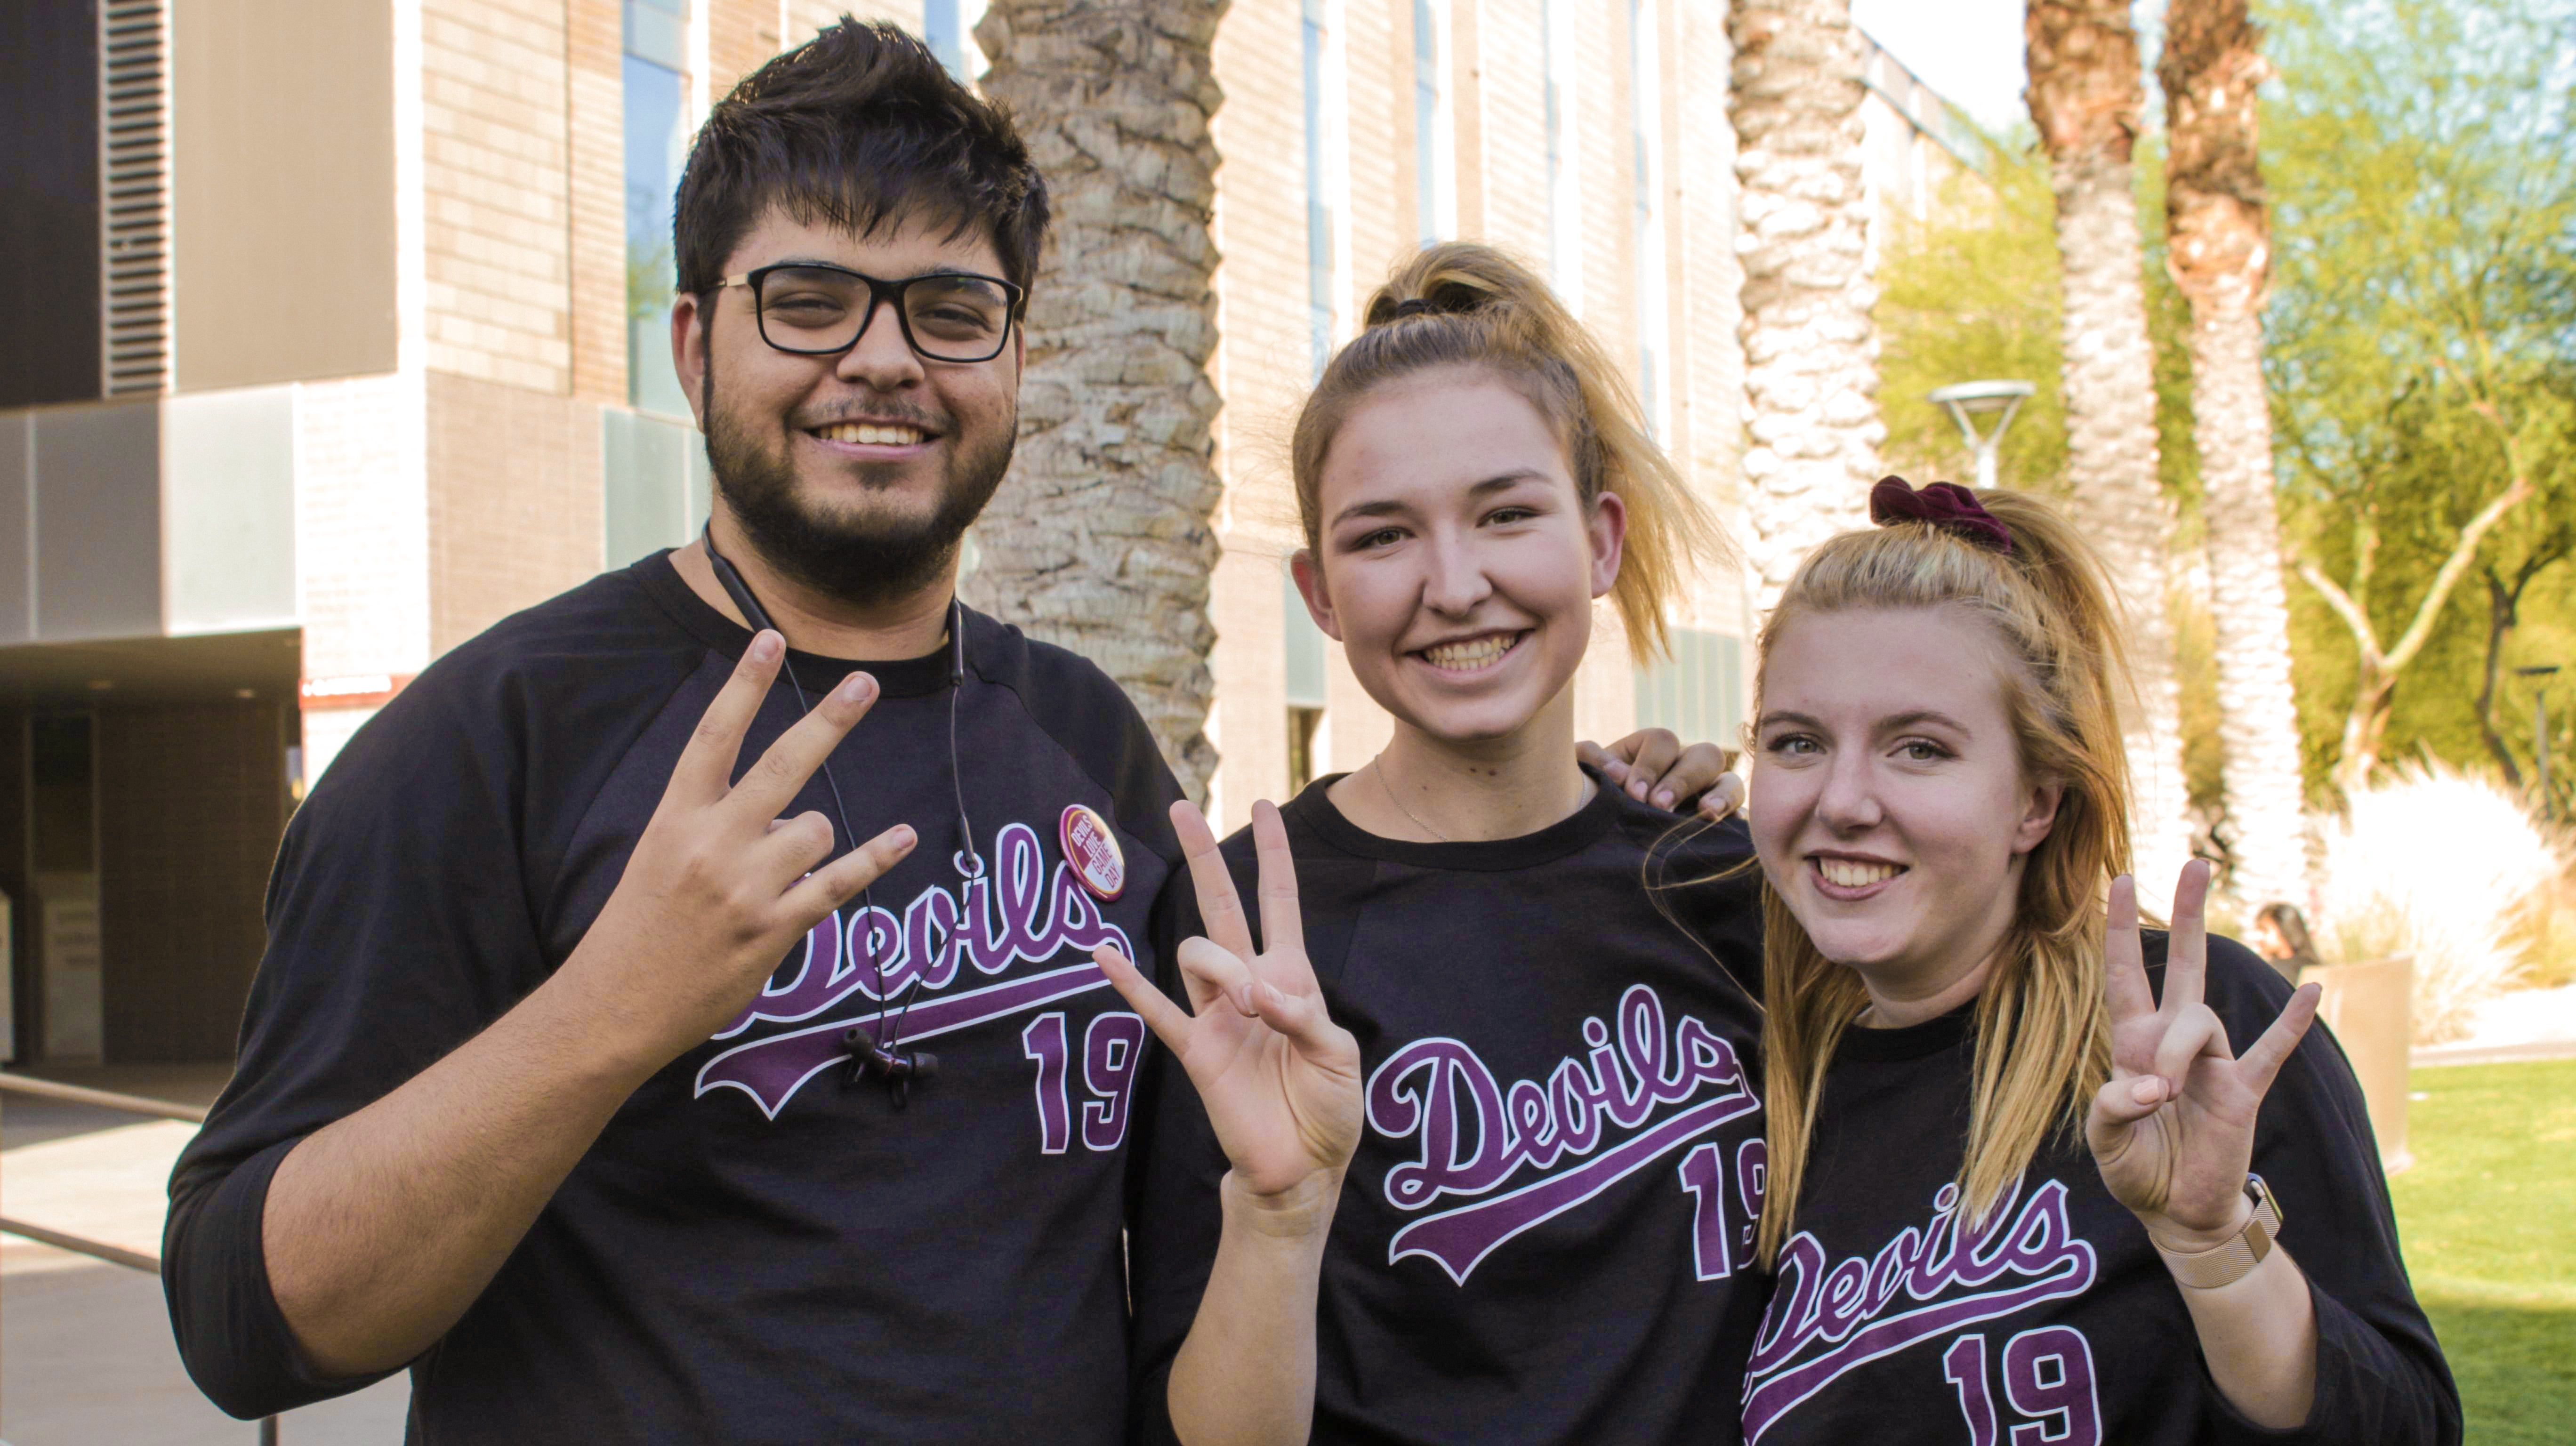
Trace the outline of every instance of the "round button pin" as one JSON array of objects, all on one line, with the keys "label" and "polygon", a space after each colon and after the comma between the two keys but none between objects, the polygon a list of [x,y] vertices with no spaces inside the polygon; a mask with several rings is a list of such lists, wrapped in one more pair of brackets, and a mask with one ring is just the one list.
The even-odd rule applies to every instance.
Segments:
[{"label": "round button pin", "polygon": [[1122,893],[1126,879],[1123,853],[1113,832],[1102,816],[1087,806],[1076,804],[1065,807],[1060,820],[1060,842],[1065,859],[1086,889],[1104,901],[1114,900]]}]

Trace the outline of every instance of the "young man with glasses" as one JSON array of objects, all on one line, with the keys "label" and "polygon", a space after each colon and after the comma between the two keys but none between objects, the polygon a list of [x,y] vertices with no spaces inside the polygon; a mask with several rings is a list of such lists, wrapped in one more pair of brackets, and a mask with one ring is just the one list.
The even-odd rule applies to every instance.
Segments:
[{"label": "young man with glasses", "polygon": [[674,351],[718,480],[708,539],[598,578],[455,648],[358,733],[297,814],[281,852],[237,1076],[174,1175],[165,1278],[184,1359],[211,1397],[241,1416],[279,1411],[412,1368],[414,1441],[1118,1441],[1126,1379],[1121,1210],[1144,1032],[1088,958],[1106,940],[1161,958],[1158,901],[1179,857],[1164,810],[1179,794],[1132,706],[1097,668],[951,603],[961,536],[1003,478],[1013,447],[1025,301],[1047,222],[1047,192],[1012,129],[899,30],[845,23],[766,66],[710,114],[679,191]]},{"label": "young man with glasses", "polygon": [[245,1416],[281,1411],[412,1368],[412,1441],[1115,1442],[1122,1436],[1126,1314],[1120,1230],[1147,1037],[1089,957],[1102,942],[1160,969],[1187,889],[1167,811],[1179,792],[1133,707],[1096,667],[954,603],[959,539],[1002,480],[1013,446],[1025,303],[1048,218],[1045,189],[1014,132],[907,35],[847,22],[763,67],[708,117],[678,195],[674,357],[705,434],[717,488],[708,534],[508,619],[439,660],[352,740],[296,816],[280,853],[237,1074],[174,1175],[164,1275],[183,1358],[217,1404]]}]

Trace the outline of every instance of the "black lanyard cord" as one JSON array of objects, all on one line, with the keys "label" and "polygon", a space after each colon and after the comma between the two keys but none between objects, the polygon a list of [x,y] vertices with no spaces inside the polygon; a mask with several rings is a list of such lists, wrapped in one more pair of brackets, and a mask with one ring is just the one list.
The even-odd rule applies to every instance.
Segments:
[{"label": "black lanyard cord", "polygon": [[[911,1078],[928,1076],[936,1065],[935,1055],[900,1052],[902,1029],[922,975],[917,969],[889,1029],[884,1010],[886,990],[883,961],[873,939],[875,911],[871,887],[863,887],[861,898],[865,912],[861,940],[875,979],[880,1010],[862,1065],[886,1074],[898,1110],[906,1103]],[[951,695],[948,724],[953,794],[956,804],[960,845],[951,861],[963,880],[980,878],[986,867],[976,849],[964,801],[957,743],[959,701],[965,685],[962,605],[952,594],[949,630],[952,644]],[[716,578],[754,628],[780,632],[738,570],[715,548],[710,527],[702,529],[702,545]],[[844,851],[856,850],[858,841],[828,755],[820,768],[840,824]],[[782,654],[782,669],[797,698],[801,714],[810,712],[812,706],[790,657]]]}]

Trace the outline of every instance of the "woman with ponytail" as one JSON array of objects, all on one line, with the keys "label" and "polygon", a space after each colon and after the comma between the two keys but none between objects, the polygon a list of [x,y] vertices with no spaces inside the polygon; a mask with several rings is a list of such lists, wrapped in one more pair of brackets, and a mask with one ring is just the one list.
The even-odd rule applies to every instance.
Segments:
[{"label": "woman with ponytail", "polygon": [[[1674,819],[1575,759],[1572,683],[1606,596],[1637,658],[1660,650],[1668,609],[1692,561],[1724,546],[1703,508],[1653,444],[1617,371],[1529,269],[1486,247],[1444,243],[1398,269],[1308,399],[1293,437],[1293,475],[1305,545],[1291,563],[1306,606],[1395,724],[1387,747],[1358,772],[1324,779],[1226,845],[1183,828],[1194,871],[1229,867],[1249,885],[1258,852],[1264,953],[1229,888],[1201,889],[1209,947],[1183,952],[1189,1009],[1153,995],[1113,954],[1102,963],[1181,1063],[1159,1090],[1129,1255],[1144,1438],[1189,1442],[1701,1443],[1731,1438],[1739,1381],[1709,1362],[1744,1359],[1762,1303],[1742,1161],[1759,1148],[1758,1012],[1745,986],[1759,962],[1750,882],[1658,891],[1649,875],[1717,875],[1751,857],[1740,823],[1658,850]],[[1356,1059],[1300,1048],[1318,1000],[1356,1045]]]},{"label": "woman with ponytail", "polygon": [[2318,994],[2291,987],[2235,941],[2205,935],[2206,865],[2185,868],[2168,931],[2142,931],[2129,869],[2129,786],[2120,731],[2121,634],[2097,556],[2052,506],[2027,496],[1886,480],[1871,497],[1876,529],[1834,537],[1802,564],[1761,634],[1750,816],[1763,876],[1768,1156],[1757,1249],[1777,1283],[1744,1379],[1743,1435],[1760,1446],[1866,1441],[2171,1446],[2202,1442],[2429,1443],[2459,1440],[2457,1392],[2407,1281],[2360,1091],[2330,1035],[2308,1031]]}]

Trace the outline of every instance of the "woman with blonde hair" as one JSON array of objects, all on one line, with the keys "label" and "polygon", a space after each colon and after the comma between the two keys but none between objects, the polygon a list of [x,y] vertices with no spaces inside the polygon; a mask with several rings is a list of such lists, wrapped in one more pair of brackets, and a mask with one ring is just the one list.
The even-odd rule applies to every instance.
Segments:
[{"label": "woman with blonde hair", "polygon": [[1764,882],[1768,1155],[1758,1248],[1777,1285],[1743,1380],[1743,1435],[1761,1446],[1854,1441],[2175,1445],[2245,1439],[2381,1444],[2457,1441],[2457,1393],[2406,1277],[2361,1095],[2330,1035],[2308,1031],[2318,992],[2290,987],[2236,942],[2204,934],[2205,864],[2184,870],[2169,931],[2141,931],[2129,866],[2129,787],[2120,732],[2120,631],[2096,555],[2052,506],[2030,497],[1887,479],[1871,497],[1877,529],[1836,536],[1803,562],[1761,635],[1750,817]]},{"label": "woman with blonde hair", "polygon": [[[1394,723],[1388,746],[1357,772],[1323,779],[1225,846],[1183,823],[1210,939],[1180,951],[1189,1009],[1161,998],[1111,954],[1103,965],[1180,1062],[1159,1093],[1130,1245],[1140,1420],[1148,1437],[1191,1442],[1697,1443],[1730,1437],[1737,1383],[1708,1362],[1744,1358],[1763,1299],[1738,1163],[1761,1134],[1752,1067],[1759,1015],[1744,985],[1758,959],[1750,883],[1654,895],[1647,873],[1714,874],[1750,856],[1740,823],[1658,852],[1673,818],[1575,760],[1573,679],[1591,641],[1596,599],[1611,600],[1635,657],[1656,652],[1690,559],[1723,541],[1646,430],[1618,372],[1529,269],[1486,247],[1444,243],[1414,257],[1371,299],[1363,332],[1333,358],[1298,419],[1292,461],[1304,542],[1292,570],[1309,611]],[[1262,948],[1225,880],[1258,855]]]}]

